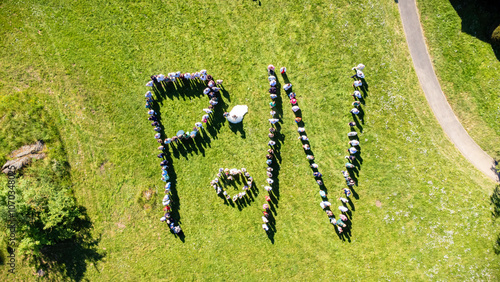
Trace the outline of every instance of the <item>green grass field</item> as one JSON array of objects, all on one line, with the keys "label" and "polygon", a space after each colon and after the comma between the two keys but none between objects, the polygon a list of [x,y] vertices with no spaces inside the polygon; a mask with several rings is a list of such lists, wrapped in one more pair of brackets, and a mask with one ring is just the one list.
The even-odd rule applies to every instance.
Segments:
[{"label": "green grass field", "polygon": [[[412,66],[396,3],[376,1],[286,1],[134,2],[112,0],[104,2],[29,1],[25,3],[5,1],[0,4],[1,46],[0,90],[2,103],[13,103],[6,109],[12,116],[22,115],[23,101],[36,100],[57,127],[57,132],[39,130],[39,137],[26,136],[26,140],[36,139],[45,134],[57,141],[59,136],[71,169],[72,187],[80,205],[86,207],[93,224],[92,238],[98,243],[77,250],[61,246],[62,265],[60,271],[48,270],[48,278],[55,280],[127,281],[168,280],[395,280],[498,280],[499,260],[494,249],[500,226],[491,219],[490,195],[495,184],[474,168],[446,138],[428,106]],[[203,150],[174,157],[182,227],[186,236],[184,243],[174,236],[158,221],[162,214],[158,207],[147,209],[137,203],[144,189],[162,190],[154,133],[148,122],[144,102],[145,84],[151,74],[181,70],[193,72],[204,68],[224,83],[229,109],[238,104],[247,104],[250,109],[243,122],[244,138],[224,124]],[[320,196],[297,134],[290,106],[285,102],[282,129],[285,139],[281,149],[280,194],[273,245],[261,228],[261,206],[264,202],[265,155],[269,114],[266,65],[271,64],[288,67],[288,76],[298,97],[309,139],[335,211],[344,181],[340,171],[343,167],[351,105],[351,67],[364,62],[369,87],[363,131],[360,135],[363,161],[352,220],[351,242],[340,240],[319,205]],[[254,177],[259,189],[255,202],[241,210],[225,205],[208,184],[219,167],[245,167]],[[161,110],[167,133],[189,128],[201,117],[206,98],[180,99],[164,100]],[[15,275],[8,274],[8,265],[2,263],[0,274],[6,280],[33,280],[36,269],[19,263]],[[4,155],[20,145],[9,137],[22,134],[15,130],[1,130]]]},{"label": "green grass field", "polygon": [[455,9],[448,0],[441,0],[437,1],[418,1],[418,6],[420,13],[425,35],[438,79],[445,94],[456,115],[474,140],[496,160],[500,159],[500,97],[500,79],[498,75],[500,71],[500,63],[488,41],[492,33],[489,33],[491,18],[498,19],[498,15],[494,15],[490,8],[477,4],[471,4],[475,1],[464,1],[460,5],[457,1]]}]

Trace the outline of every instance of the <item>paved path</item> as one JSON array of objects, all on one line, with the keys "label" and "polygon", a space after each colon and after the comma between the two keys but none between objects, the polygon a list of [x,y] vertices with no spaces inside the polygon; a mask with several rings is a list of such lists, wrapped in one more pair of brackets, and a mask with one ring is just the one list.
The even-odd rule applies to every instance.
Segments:
[{"label": "paved path", "polygon": [[428,102],[433,112],[441,126],[449,138],[466,158],[478,169],[495,181],[499,181],[499,177],[494,168],[495,164],[494,160],[475,143],[458,120],[447,101],[445,96],[442,91],[434,71],[432,65],[425,43],[416,6],[415,0],[399,0],[399,9],[408,45],[417,75]]}]

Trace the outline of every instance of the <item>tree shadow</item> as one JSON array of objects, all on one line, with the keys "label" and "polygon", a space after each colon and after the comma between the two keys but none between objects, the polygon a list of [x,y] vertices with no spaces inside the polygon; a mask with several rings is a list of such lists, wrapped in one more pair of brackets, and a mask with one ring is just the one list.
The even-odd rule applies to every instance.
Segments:
[{"label": "tree shadow", "polygon": [[496,185],[491,196],[490,197],[490,202],[493,207],[492,216],[495,221],[499,216],[500,218],[500,185]]},{"label": "tree shadow", "polygon": [[[493,221],[496,221],[500,216],[500,185],[496,185],[491,196],[490,197],[490,202],[493,207],[492,215]],[[499,234],[494,244],[494,249],[496,255],[500,254],[500,234]]]},{"label": "tree shadow", "polygon": [[[491,36],[493,31],[500,23],[500,6],[497,1],[493,0],[450,0],[450,4],[451,4],[462,21],[461,26],[461,31],[475,37],[480,40],[491,44]],[[500,46],[496,46],[492,43],[492,49],[498,60],[500,60]]]},{"label": "tree shadow", "polygon": [[[91,232],[93,225],[84,207],[80,206],[79,211],[82,216],[76,219],[73,223],[75,229],[77,233],[75,239],[63,241],[51,246],[46,246],[41,249],[42,259],[37,264],[37,269],[48,269],[46,273],[48,278],[52,278],[51,271],[56,271],[66,279],[74,281],[82,281],[88,265],[93,265],[96,271],[100,272],[97,266],[98,262],[106,256],[106,252],[98,251],[98,246],[101,240],[101,236],[98,238],[93,238]],[[39,272],[45,272],[43,270]]]}]

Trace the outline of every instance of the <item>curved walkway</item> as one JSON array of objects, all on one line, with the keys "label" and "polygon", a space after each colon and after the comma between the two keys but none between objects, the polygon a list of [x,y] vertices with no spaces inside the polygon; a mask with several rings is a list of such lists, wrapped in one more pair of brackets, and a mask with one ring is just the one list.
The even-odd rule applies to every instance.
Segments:
[{"label": "curved walkway", "polygon": [[418,78],[427,100],[433,112],[441,126],[449,138],[466,158],[478,169],[495,181],[499,181],[499,177],[495,170],[495,161],[474,142],[458,120],[447,101],[445,96],[442,91],[436,76],[426,47],[424,38],[420,23],[415,0],[400,0],[398,4],[401,18],[407,42]]}]

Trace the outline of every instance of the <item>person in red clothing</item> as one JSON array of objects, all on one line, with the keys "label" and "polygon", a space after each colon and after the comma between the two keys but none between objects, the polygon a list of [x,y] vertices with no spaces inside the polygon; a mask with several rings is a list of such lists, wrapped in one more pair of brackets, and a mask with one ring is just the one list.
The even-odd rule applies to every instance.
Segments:
[{"label": "person in red clothing", "polygon": [[271,198],[267,195],[266,194],[265,199],[268,203],[269,202],[271,201]]}]

